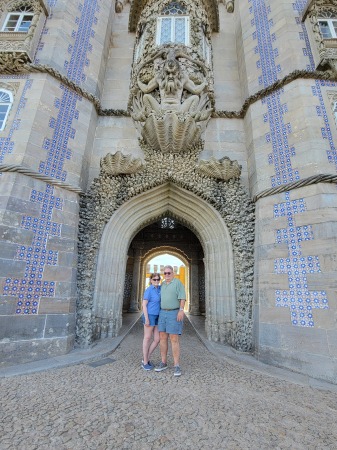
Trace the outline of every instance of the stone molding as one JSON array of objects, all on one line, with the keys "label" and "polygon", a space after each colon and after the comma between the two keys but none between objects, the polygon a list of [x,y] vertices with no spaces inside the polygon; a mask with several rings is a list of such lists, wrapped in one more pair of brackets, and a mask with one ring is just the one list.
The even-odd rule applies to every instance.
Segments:
[{"label": "stone molding", "polygon": [[255,195],[252,200],[255,204],[259,199],[285,192],[289,191],[303,187],[315,184],[324,183],[330,183],[337,184],[337,175],[331,174],[320,174],[316,175],[297,181],[293,182],[280,186],[268,189],[265,190]]},{"label": "stone molding", "polygon": [[79,188],[63,182],[54,178],[47,176],[35,171],[30,168],[25,166],[19,165],[0,164],[0,173],[8,172],[15,173],[19,173],[38,180],[43,181],[54,186],[60,187],[73,192],[80,194],[82,193],[82,190]]}]

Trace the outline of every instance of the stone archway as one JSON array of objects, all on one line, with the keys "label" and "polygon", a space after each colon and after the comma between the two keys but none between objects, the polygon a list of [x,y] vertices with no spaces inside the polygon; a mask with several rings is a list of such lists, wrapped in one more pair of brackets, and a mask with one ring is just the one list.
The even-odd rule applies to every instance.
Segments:
[{"label": "stone archway", "polygon": [[[103,159],[101,173],[82,200],[79,236],[79,259],[78,282],[79,294],[77,306],[77,344],[84,347],[101,337],[99,330],[102,326],[106,335],[117,335],[122,323],[122,305],[127,257],[127,250],[133,238],[142,228],[168,214],[194,232],[203,247],[204,259],[206,312],[206,331],[209,339],[228,343],[241,351],[250,351],[252,347],[252,337],[254,217],[254,207],[236,175],[229,179],[227,174],[233,164],[227,161],[212,162],[209,175],[208,166],[198,164],[198,155],[201,143],[181,154],[164,154],[144,147],[145,161],[141,166],[138,160],[133,160],[131,156],[111,155]],[[224,168],[226,173],[218,173],[218,167]]]},{"label": "stone archway", "polygon": [[119,208],[118,214],[113,215],[103,231],[97,265],[97,272],[94,293],[94,316],[102,318],[108,318],[118,330],[121,325],[122,315],[122,303],[127,250],[132,238],[141,227],[168,211],[172,215],[191,228],[198,237],[204,250],[205,258],[206,300],[206,332],[211,339],[224,341],[233,344],[233,331],[235,327],[236,297],[234,279],[234,260],[231,239],[228,229],[220,215],[214,208],[194,194],[171,183],[167,183],[142,194],[128,201]]}]

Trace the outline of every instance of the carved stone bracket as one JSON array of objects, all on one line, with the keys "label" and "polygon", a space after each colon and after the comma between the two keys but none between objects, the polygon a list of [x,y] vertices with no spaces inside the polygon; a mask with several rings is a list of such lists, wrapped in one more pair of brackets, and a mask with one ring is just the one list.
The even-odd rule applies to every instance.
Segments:
[{"label": "carved stone bracket", "polygon": [[0,72],[6,74],[17,73],[21,73],[25,72],[25,66],[29,61],[28,53],[24,52],[8,51],[9,52],[0,51]]},{"label": "carved stone bracket", "polygon": [[143,162],[138,158],[134,158],[131,154],[127,155],[123,155],[119,150],[115,154],[108,154],[101,159],[100,163],[101,171],[109,175],[117,176],[118,175],[123,175],[132,174],[140,171],[143,166]]},{"label": "carved stone bracket", "polygon": [[205,129],[212,113],[211,98],[209,91],[208,75],[206,65],[201,61],[193,61],[186,47],[169,44],[155,50],[146,61],[136,66],[134,71],[131,90],[131,115],[143,139],[151,146],[164,152],[170,151],[174,152],[180,152],[188,149],[199,139],[201,134]]},{"label": "carved stone bracket", "polygon": [[227,181],[233,178],[233,179],[240,178],[242,168],[236,160],[234,162],[227,157],[218,160],[213,157],[209,161],[201,160],[196,167],[198,172],[219,180]]}]

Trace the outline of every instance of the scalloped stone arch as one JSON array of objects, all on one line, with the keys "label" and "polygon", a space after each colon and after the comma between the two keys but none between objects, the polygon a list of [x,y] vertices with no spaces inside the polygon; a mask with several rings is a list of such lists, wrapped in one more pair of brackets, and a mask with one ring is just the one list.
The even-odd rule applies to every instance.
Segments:
[{"label": "scalloped stone arch", "polygon": [[94,293],[94,314],[99,317],[107,318],[118,330],[121,325],[124,281],[128,247],[136,233],[146,225],[164,214],[169,213],[176,217],[196,234],[203,248],[204,254],[205,276],[206,332],[210,338],[216,330],[222,341],[232,344],[233,333],[235,326],[236,299],[234,279],[234,262],[231,238],[227,227],[219,212],[204,200],[192,193],[172,183],[166,183],[141,194],[124,203],[111,218],[104,229],[101,241],[97,265],[96,279]]}]

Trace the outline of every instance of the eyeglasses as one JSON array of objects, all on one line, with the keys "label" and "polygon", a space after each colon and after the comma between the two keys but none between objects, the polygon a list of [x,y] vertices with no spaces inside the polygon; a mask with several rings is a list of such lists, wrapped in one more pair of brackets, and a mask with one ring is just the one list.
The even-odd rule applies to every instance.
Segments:
[{"label": "eyeglasses", "polygon": [[157,279],[152,279],[152,281],[160,281],[160,278],[155,278]]},{"label": "eyeglasses", "polygon": [[172,274],[172,272],[164,272],[164,275],[168,275]]}]

